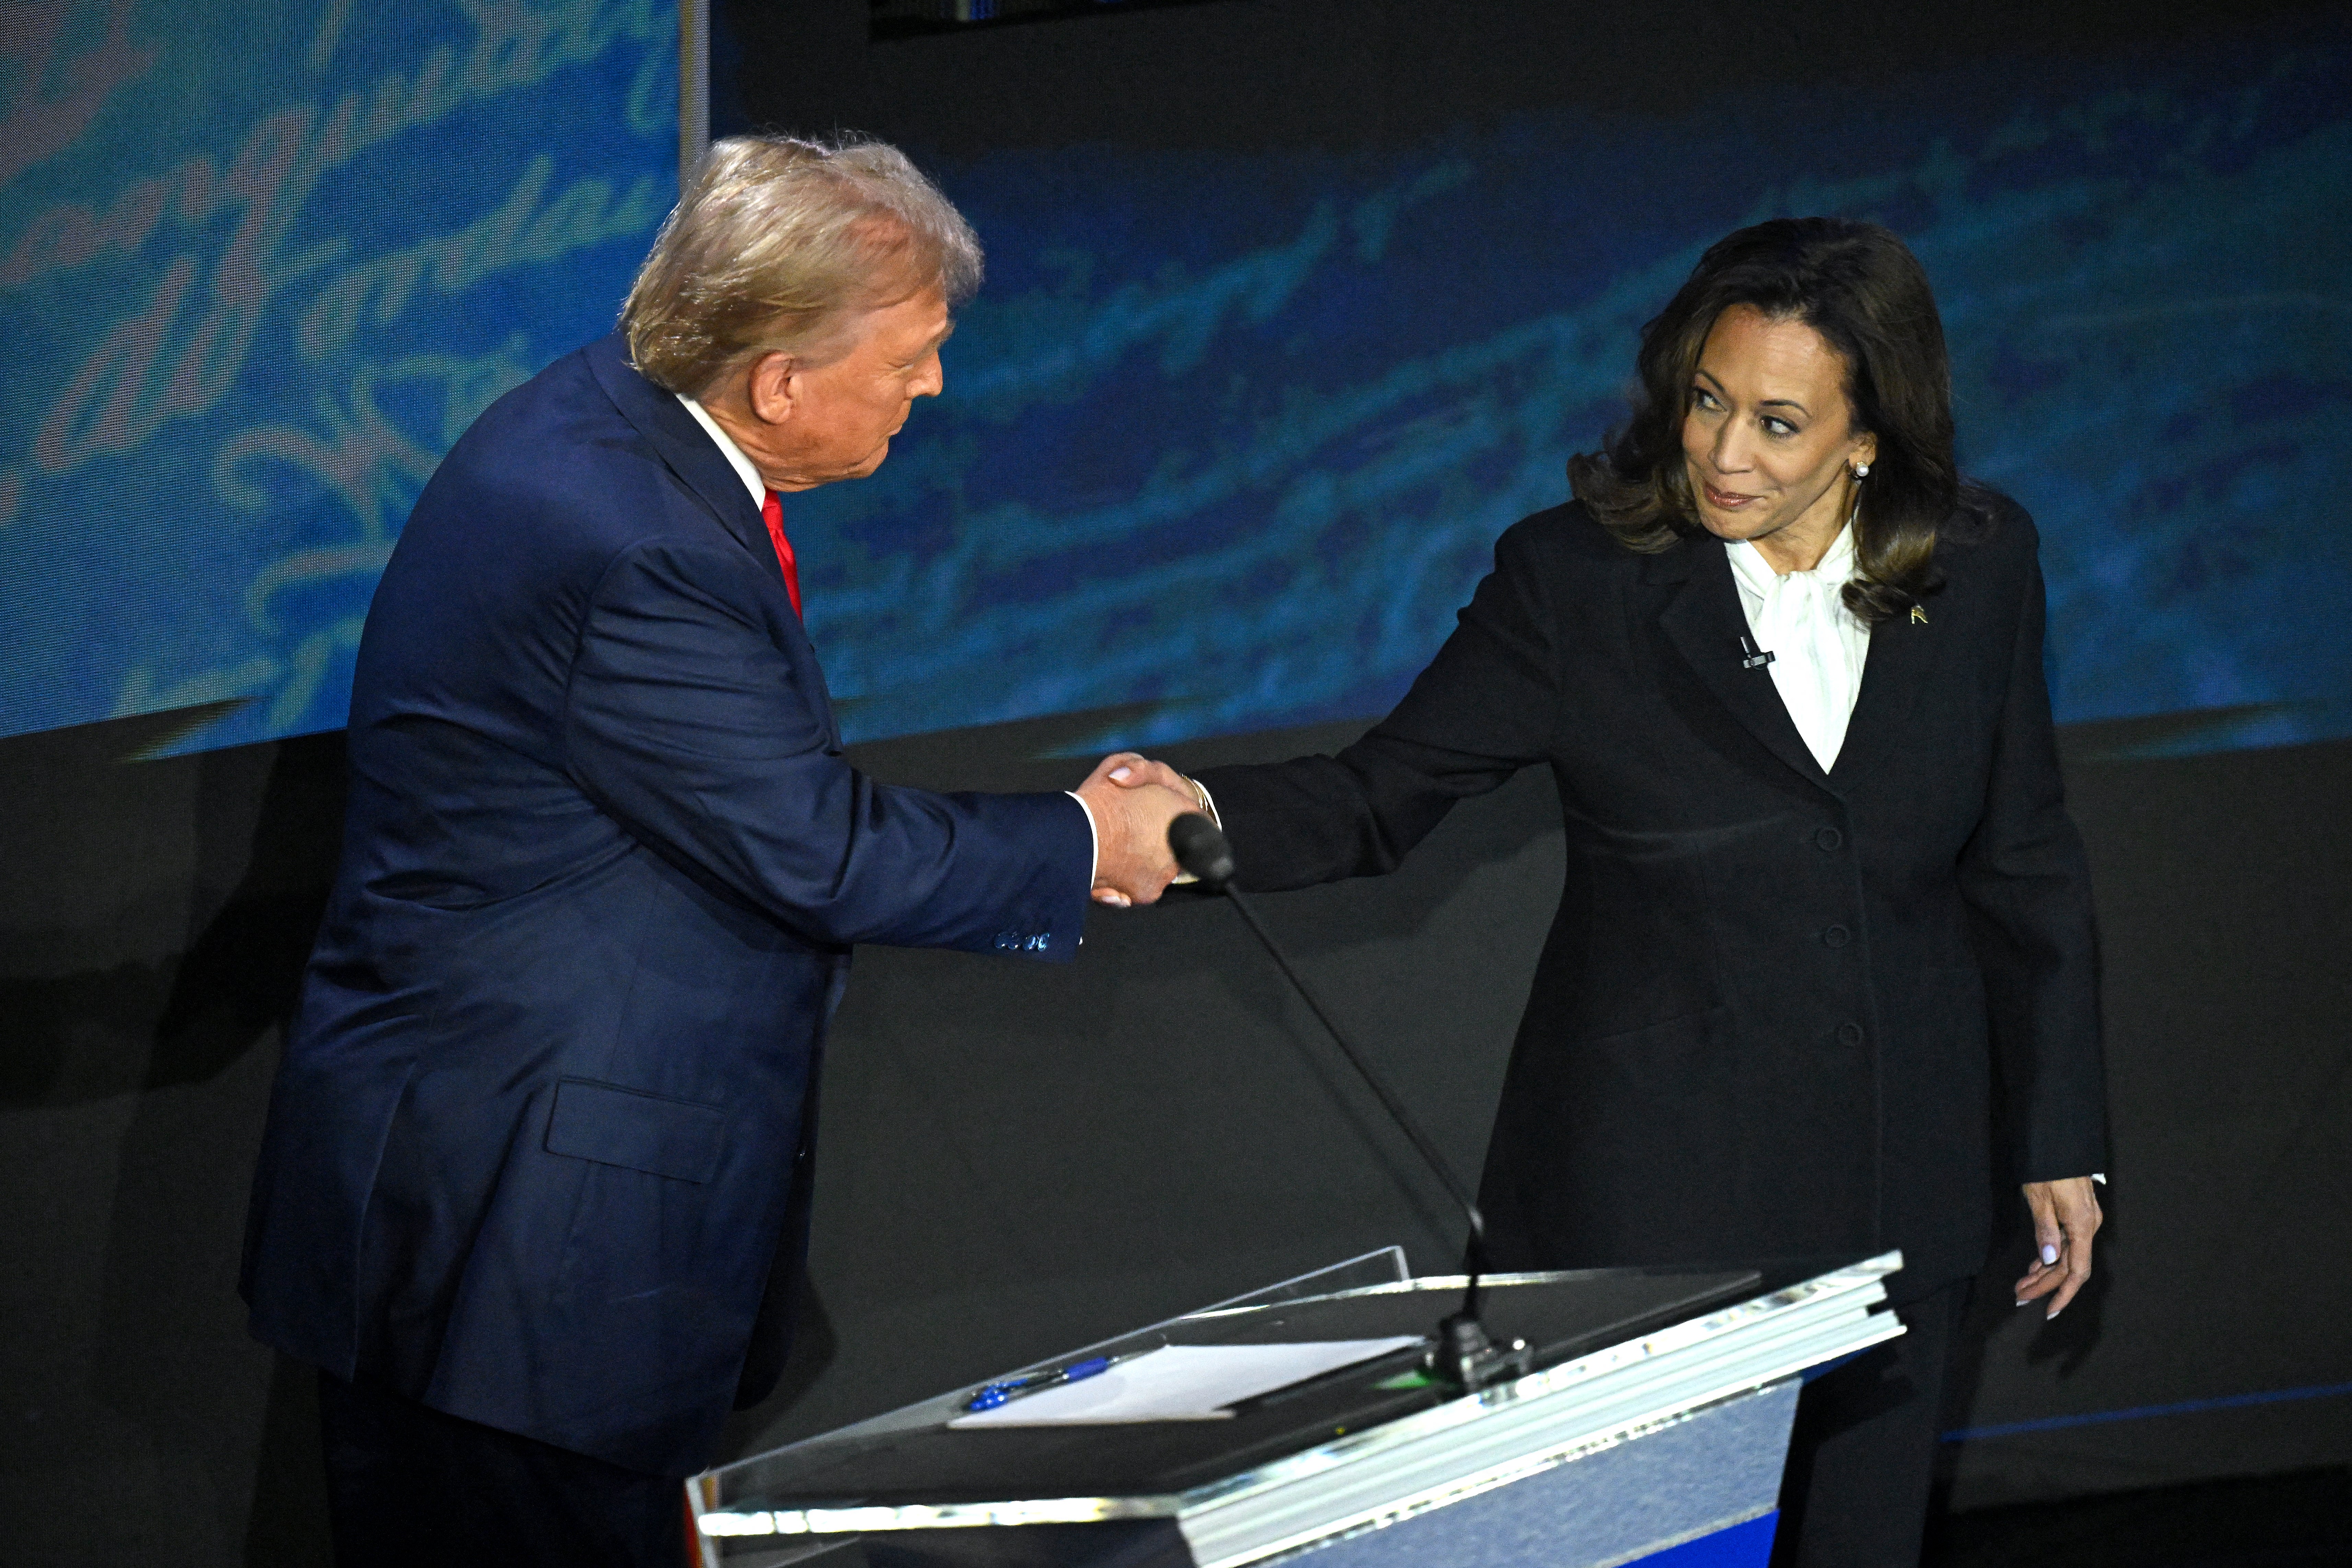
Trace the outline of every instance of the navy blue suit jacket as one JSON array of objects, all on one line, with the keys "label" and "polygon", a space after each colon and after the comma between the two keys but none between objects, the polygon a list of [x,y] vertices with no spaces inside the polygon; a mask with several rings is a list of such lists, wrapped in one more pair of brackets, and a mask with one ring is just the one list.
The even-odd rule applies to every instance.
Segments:
[{"label": "navy blue suit jacket", "polygon": [[345,1378],[364,1372],[442,1411],[646,1470],[686,1474],[707,1463],[774,1270],[801,1267],[787,1213],[805,1184],[822,1036],[857,942],[1072,957],[1087,909],[1093,844],[1083,809],[1066,795],[943,795],[874,784],[845,763],[824,681],[756,508],[721,452],[675,398],[638,375],[614,338],[572,353],[493,405],[454,447],[422,497],[376,591],[358,658],[349,730],[352,792],[341,868],[278,1075],[250,1212],[243,1285],[258,1336]]}]

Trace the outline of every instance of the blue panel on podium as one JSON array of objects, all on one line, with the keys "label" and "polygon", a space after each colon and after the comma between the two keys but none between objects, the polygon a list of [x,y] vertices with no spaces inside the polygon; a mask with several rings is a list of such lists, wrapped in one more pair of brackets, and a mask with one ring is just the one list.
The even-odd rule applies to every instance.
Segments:
[{"label": "blue panel on podium", "polygon": [[1690,1541],[1628,1564],[1626,1568],[1765,1568],[1773,1542],[1778,1519],[1777,1510],[1754,1520]]}]

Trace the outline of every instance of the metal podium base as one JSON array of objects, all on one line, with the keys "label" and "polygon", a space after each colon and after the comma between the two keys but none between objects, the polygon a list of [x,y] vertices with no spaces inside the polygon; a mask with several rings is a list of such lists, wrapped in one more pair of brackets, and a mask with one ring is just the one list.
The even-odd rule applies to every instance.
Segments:
[{"label": "metal podium base", "polygon": [[[1530,1477],[1266,1561],[1309,1568],[1764,1568],[1772,1542],[1780,1466],[1801,1384],[1791,1379],[1680,1416]],[[869,1540],[832,1549],[805,1545],[730,1562],[730,1568],[928,1568],[1012,1563],[1006,1542],[936,1537],[914,1542]],[[1124,1568],[1187,1562],[1179,1534],[1166,1521],[1139,1521],[1110,1557]],[[1103,1563],[1099,1527],[1087,1541],[1071,1540],[1073,1560]]]},{"label": "metal podium base", "polygon": [[1391,1524],[1310,1549],[1289,1559],[1305,1568],[1603,1568],[1654,1562],[1661,1568],[1761,1567],[1769,1552],[1781,1466],[1801,1384],[1791,1380],[1722,1402],[1516,1482]]},{"label": "metal podium base", "polygon": [[[1892,1254],[1769,1285],[1756,1274],[1625,1270],[1496,1277],[1488,1281],[1487,1310],[1505,1331],[1540,1346],[1538,1371],[1468,1395],[1380,1361],[1303,1384],[1213,1421],[962,1431],[950,1425],[971,1389],[740,1462],[688,1483],[707,1568],[1247,1568],[1293,1562],[1300,1568],[1763,1568],[1771,1543],[1780,1475],[1802,1374],[1901,1333],[1899,1321],[1880,1308],[1900,1256]],[[1460,1279],[1403,1279],[1402,1259],[1374,1255],[1154,1327],[1151,1340],[1207,1344],[1370,1339],[1433,1319],[1463,1289]]]}]

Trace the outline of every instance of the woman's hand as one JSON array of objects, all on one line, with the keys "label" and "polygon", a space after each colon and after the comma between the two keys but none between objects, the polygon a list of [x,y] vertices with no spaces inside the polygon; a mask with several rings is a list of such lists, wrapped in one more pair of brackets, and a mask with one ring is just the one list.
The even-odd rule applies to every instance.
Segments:
[{"label": "woman's hand", "polygon": [[1121,752],[1104,759],[1097,771],[1120,787],[1131,789],[1154,784],[1197,797],[1197,791],[1192,781],[1164,763],[1148,759],[1135,752]]},{"label": "woman's hand", "polygon": [[2092,1274],[2093,1237],[2104,1220],[2092,1177],[2084,1176],[2023,1184],[2023,1194],[2033,1220],[2038,1258],[2016,1286],[2016,1305],[2051,1297],[2044,1321],[2056,1318],[2073,1300]]}]

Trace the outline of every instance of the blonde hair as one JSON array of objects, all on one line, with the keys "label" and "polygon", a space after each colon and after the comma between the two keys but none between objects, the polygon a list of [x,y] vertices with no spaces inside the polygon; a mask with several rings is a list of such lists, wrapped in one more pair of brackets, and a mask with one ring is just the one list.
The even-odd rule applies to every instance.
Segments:
[{"label": "blonde hair", "polygon": [[851,137],[827,142],[752,135],[715,142],[638,271],[619,318],[633,363],[648,379],[674,393],[698,397],[729,373],[772,351],[822,362],[849,315],[934,288],[952,305],[971,297],[983,268],[979,242],[962,216],[898,149],[877,141]]}]

